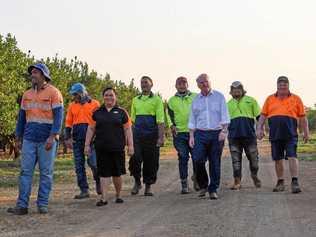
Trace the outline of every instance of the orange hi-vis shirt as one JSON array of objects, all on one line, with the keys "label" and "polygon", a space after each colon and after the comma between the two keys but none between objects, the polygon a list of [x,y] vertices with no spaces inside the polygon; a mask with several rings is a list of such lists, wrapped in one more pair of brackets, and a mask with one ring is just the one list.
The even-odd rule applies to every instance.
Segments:
[{"label": "orange hi-vis shirt", "polygon": [[96,122],[92,119],[92,115],[94,111],[100,107],[100,103],[96,100],[93,99],[89,102],[82,104],[74,102],[70,103],[67,112],[65,124],[66,124],[66,127],[73,127],[74,125],[83,124],[93,125]]},{"label": "orange hi-vis shirt", "polygon": [[37,91],[30,89],[26,91],[23,95],[21,103],[21,109],[26,111],[26,122],[28,123],[33,122],[43,124],[53,124],[53,109],[63,106],[63,99],[61,94],[59,90],[50,84],[47,84],[41,89]]},{"label": "orange hi-vis shirt", "polygon": [[268,118],[269,126],[270,129],[269,134],[270,140],[286,140],[298,137],[297,130],[297,120],[300,118],[305,116],[305,111],[303,103],[300,97],[296,95],[291,93],[288,97],[280,99],[276,94],[270,95],[266,100],[262,109],[261,114]]}]

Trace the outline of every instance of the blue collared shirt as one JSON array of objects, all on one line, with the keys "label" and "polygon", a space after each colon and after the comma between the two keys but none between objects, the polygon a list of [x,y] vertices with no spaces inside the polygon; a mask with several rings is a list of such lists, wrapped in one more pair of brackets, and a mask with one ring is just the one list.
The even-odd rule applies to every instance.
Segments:
[{"label": "blue collared shirt", "polygon": [[193,130],[197,129],[200,130],[218,130],[222,129],[222,125],[229,124],[230,122],[229,114],[225,98],[223,94],[215,90],[211,90],[207,96],[204,96],[200,93],[196,96],[192,103],[191,110],[188,127]]}]

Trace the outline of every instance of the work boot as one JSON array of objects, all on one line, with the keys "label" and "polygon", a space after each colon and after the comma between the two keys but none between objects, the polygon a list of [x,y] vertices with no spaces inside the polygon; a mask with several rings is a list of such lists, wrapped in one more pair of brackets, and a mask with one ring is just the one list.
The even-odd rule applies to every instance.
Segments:
[{"label": "work boot", "polygon": [[15,215],[24,215],[28,214],[28,208],[24,208],[16,206],[17,207],[11,207],[6,210],[8,211],[6,212],[11,213]]},{"label": "work boot", "polygon": [[279,179],[281,180],[278,180],[276,185],[273,189],[273,192],[281,192],[285,190],[284,180],[283,179]]},{"label": "work boot", "polygon": [[209,195],[210,199],[213,200],[217,200],[218,198],[218,196],[216,192],[211,192]]},{"label": "work boot", "polygon": [[153,196],[153,194],[151,190],[151,185],[150,184],[146,184],[145,187],[144,195],[147,196]]},{"label": "work boot", "polygon": [[234,178],[234,183],[231,187],[231,190],[240,190],[241,186],[241,178],[237,177]]},{"label": "work boot", "polygon": [[194,173],[191,177],[191,179],[193,182],[193,187],[195,191],[199,191],[200,189],[199,185],[197,181],[196,176]]},{"label": "work boot", "polygon": [[188,194],[189,192],[188,182],[187,179],[183,179],[182,181],[181,179],[181,185],[182,187],[181,194]]},{"label": "work boot", "polygon": [[205,187],[204,189],[200,189],[200,193],[199,193],[198,197],[204,197],[206,194],[207,190]]},{"label": "work boot", "polygon": [[135,179],[134,185],[131,191],[131,195],[136,195],[140,192],[139,191],[142,187],[141,182],[140,181],[136,181]]},{"label": "work boot", "polygon": [[39,206],[38,209],[38,213],[43,214],[47,214],[48,212],[48,208],[44,206]]},{"label": "work boot", "polygon": [[300,193],[301,191],[300,187],[299,186],[298,180],[296,179],[297,180],[292,180],[291,186],[292,192],[293,193]]},{"label": "work boot", "polygon": [[75,195],[74,199],[83,199],[91,197],[90,196],[88,191],[81,191],[80,194],[76,195]]},{"label": "work boot", "polygon": [[261,180],[256,176],[258,175],[252,175],[253,182],[256,188],[261,188]]}]

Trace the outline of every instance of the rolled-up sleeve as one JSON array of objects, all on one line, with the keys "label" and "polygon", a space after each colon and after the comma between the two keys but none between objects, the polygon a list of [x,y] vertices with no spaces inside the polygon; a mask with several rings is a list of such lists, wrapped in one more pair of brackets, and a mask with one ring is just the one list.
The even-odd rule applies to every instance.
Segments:
[{"label": "rolled-up sleeve", "polygon": [[220,123],[221,125],[228,124],[230,123],[230,119],[229,114],[228,107],[224,96],[222,96],[221,103],[221,119]]}]

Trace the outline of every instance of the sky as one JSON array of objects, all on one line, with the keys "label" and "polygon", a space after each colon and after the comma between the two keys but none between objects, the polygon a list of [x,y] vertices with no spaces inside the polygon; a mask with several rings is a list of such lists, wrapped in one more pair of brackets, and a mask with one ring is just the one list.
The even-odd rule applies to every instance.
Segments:
[{"label": "sky", "polygon": [[213,88],[220,91],[229,99],[229,89],[232,82],[238,80],[242,82],[249,95],[255,97],[261,105],[267,96],[275,92],[277,76],[288,75],[292,92],[300,95],[305,105],[310,106],[316,104],[316,32],[315,28],[316,16],[316,0],[310,0],[189,0],[89,0],[56,0],[52,1],[34,0],[11,0],[2,2],[0,10],[0,35],[11,33],[17,37],[19,47],[26,52],[29,50],[38,58],[57,55],[71,59],[76,56],[89,64],[90,68],[101,74],[110,73],[112,80],[121,80],[127,83],[134,77],[137,86],[142,75],[149,75],[154,81],[153,91],[161,93],[165,100],[175,93],[174,83],[178,76],[186,76],[189,80],[189,86],[192,91],[198,91],[195,80],[200,73],[208,73]]}]

